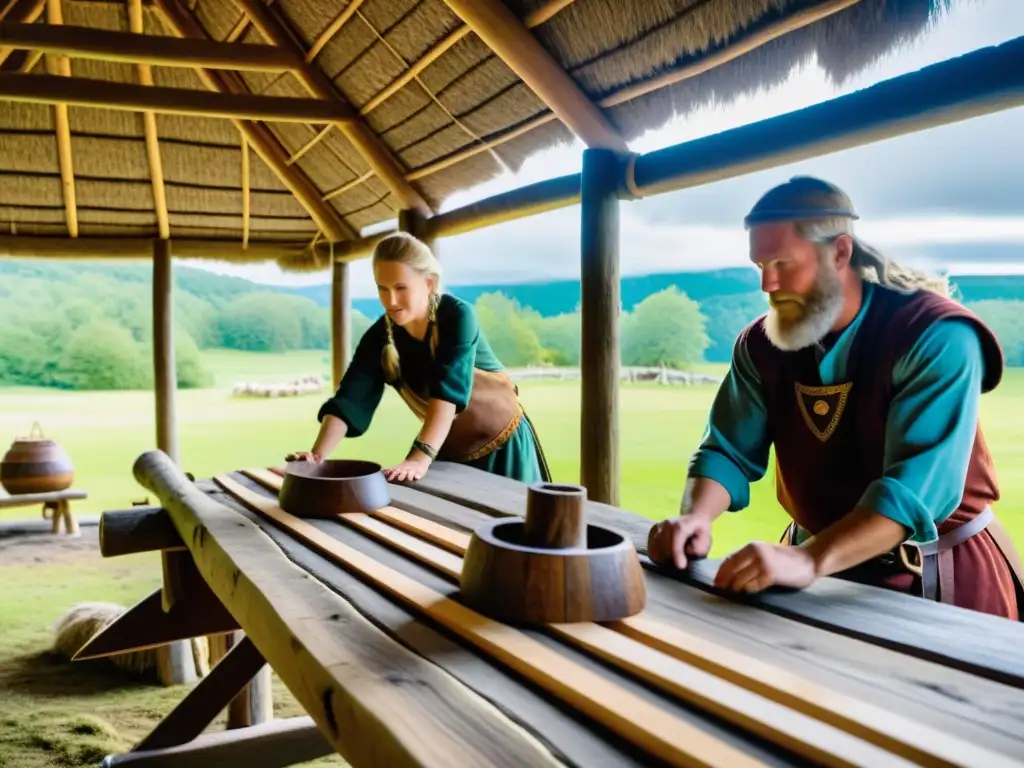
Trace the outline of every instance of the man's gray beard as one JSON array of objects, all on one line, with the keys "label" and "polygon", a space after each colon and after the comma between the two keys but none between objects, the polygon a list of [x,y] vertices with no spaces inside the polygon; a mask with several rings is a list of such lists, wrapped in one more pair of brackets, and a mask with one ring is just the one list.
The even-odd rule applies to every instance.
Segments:
[{"label": "man's gray beard", "polygon": [[773,345],[785,351],[796,351],[812,345],[821,340],[831,329],[843,308],[844,300],[843,287],[837,272],[829,262],[823,261],[818,278],[810,294],[806,298],[803,317],[795,321],[784,321],[776,308],[769,308],[764,325],[766,334]]}]

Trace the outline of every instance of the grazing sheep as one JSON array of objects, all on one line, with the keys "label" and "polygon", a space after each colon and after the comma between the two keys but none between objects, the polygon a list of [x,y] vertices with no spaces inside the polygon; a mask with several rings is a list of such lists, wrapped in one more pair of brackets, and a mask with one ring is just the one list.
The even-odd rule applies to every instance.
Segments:
[{"label": "grazing sheep", "polygon": [[[94,636],[126,612],[127,608],[118,604],[105,602],[85,602],[73,605],[54,623],[54,651],[69,660]],[[158,676],[161,665],[166,663],[171,647],[166,646],[137,650],[110,656],[106,659],[119,668],[144,677]],[[209,670],[209,648],[205,637],[191,638],[191,646],[197,678],[205,676]]]}]

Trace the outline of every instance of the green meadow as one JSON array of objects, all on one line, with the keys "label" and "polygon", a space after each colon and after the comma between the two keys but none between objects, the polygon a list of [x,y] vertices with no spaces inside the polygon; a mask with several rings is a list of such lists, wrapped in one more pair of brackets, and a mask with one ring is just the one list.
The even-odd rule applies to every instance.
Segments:
[{"label": "green meadow", "polygon": [[[48,653],[53,621],[73,603],[89,600],[113,601],[129,605],[160,585],[159,558],[146,554],[104,561],[93,548],[65,552],[40,546],[35,561],[10,557],[0,543],[0,691],[0,765],[21,768],[97,764],[105,753],[128,748],[181,699],[185,691],[136,681],[93,664],[68,664]],[[237,468],[279,464],[289,450],[308,448],[317,431],[316,412],[326,393],[277,399],[232,397],[231,386],[242,381],[280,381],[329,369],[325,352],[253,353],[221,350],[203,353],[203,363],[215,375],[212,388],[178,392],[177,415],[182,466],[199,478]],[[76,514],[96,515],[105,510],[127,507],[149,494],[131,477],[134,459],[155,444],[153,395],[148,392],[70,392],[47,389],[0,389],[0,447],[29,432],[34,422],[68,451],[77,467],[75,485],[89,492],[89,499],[74,506]],[[700,441],[714,386],[675,387],[640,384],[621,387],[621,506],[657,521],[676,513],[689,455]],[[1017,409],[1024,400],[1024,369],[1011,369],[999,390],[983,399],[982,426],[996,461],[1003,496],[996,510],[1016,541],[1024,544],[1024,448],[1020,447]],[[527,382],[520,384],[521,397],[538,430],[556,480],[577,483],[579,476],[579,386],[568,382]],[[367,436],[344,442],[337,456],[366,458],[388,464],[401,461],[418,425],[395,395],[387,393]],[[713,555],[720,556],[752,539],[777,539],[787,521],[774,501],[771,468],[765,480],[755,484],[751,508],[723,518],[714,531]],[[300,714],[299,707],[275,678],[277,716]],[[7,519],[38,516],[37,507],[0,512]],[[334,757],[315,764],[340,764]],[[705,366],[705,370],[723,372],[722,366]]]}]

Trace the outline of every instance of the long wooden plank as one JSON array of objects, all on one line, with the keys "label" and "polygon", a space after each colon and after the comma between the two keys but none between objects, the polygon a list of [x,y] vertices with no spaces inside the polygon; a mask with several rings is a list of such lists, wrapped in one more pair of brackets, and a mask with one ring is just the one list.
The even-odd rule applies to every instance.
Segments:
[{"label": "long wooden plank", "polygon": [[[848,582],[837,578],[823,578],[804,591],[770,590],[752,596],[721,592],[712,587],[719,560],[699,561],[683,572],[654,565],[646,557],[646,537],[653,522],[625,510],[591,502],[585,508],[590,522],[630,535],[647,568],[729,600],[750,605],[798,621],[1015,686],[1024,687],[1024,655],[1017,650],[1024,645],[1024,622],[1015,622],[895,592]],[[495,515],[524,515],[528,485],[462,465],[437,461],[420,481],[410,487]]]},{"label": "long wooden plank", "polygon": [[[747,654],[741,654],[641,614],[607,625],[611,629],[714,675],[816,719],[834,726],[923,765],[943,767],[1013,765],[1023,764],[882,709],[872,704],[843,695]],[[431,565],[456,578],[458,573],[438,549],[432,552],[418,545],[407,548],[406,540],[395,529],[373,528],[371,533],[414,557],[432,559]],[[590,628],[582,625],[554,625],[554,631],[621,663],[626,654],[611,654],[600,635],[592,637]],[[435,537],[438,524],[408,512],[399,516],[406,531],[420,534],[429,543]],[[460,555],[464,554],[471,537],[458,531],[450,531],[447,540]],[[354,515],[341,515],[343,521],[363,527]]]},{"label": "long wooden plank", "polygon": [[[992,747],[1007,754],[1024,756],[1024,702],[1018,689],[874,643],[870,643],[751,605],[746,605],[661,574],[653,569],[647,572],[648,599],[646,612],[668,625],[699,636],[705,641],[753,657],[768,660],[776,666],[798,671],[819,685],[860,700],[871,701],[886,710],[968,740],[982,739]],[[390,485],[392,504],[467,534],[494,518],[482,512],[402,485]]]},{"label": "long wooden plank", "polygon": [[[412,608],[393,600],[369,583],[295,538],[288,531],[254,511],[208,479],[200,479],[196,484],[204,493],[251,522],[276,544],[288,559],[312,577],[338,593],[373,624],[477,694],[548,746],[556,757],[574,768],[650,768],[651,761],[631,744],[605,729],[589,727],[576,711],[517,675],[509,673],[499,662],[476,650],[427,618],[416,615]],[[388,563],[389,556],[400,565],[414,565],[355,531],[329,522],[332,530]],[[429,571],[426,578],[434,578],[439,587],[449,586],[449,582]],[[235,472],[240,483],[249,483],[249,479]],[[324,521],[311,521],[317,525],[325,525]]]},{"label": "long wooden plank", "polygon": [[[827,744],[832,733],[818,734],[804,725],[787,722],[762,701],[743,699],[748,691],[920,764],[945,768],[1023,765],[999,754],[887,712],[868,703],[837,694],[755,658],[724,649],[641,615],[611,624],[609,629],[592,624],[551,625],[553,633],[584,647],[611,662],[628,668],[631,672],[726,719],[732,719],[757,733],[824,765],[854,765],[833,754],[836,748],[851,747],[840,740],[824,750],[813,742],[815,735]],[[339,519],[424,562],[458,582],[462,561],[425,541],[417,541],[401,530],[376,523],[366,515],[342,514]],[[438,524],[407,513],[399,516],[408,530],[433,539]],[[643,642],[649,648],[687,663],[675,668],[662,657],[624,644],[608,630]],[[453,530],[447,541],[463,554],[470,537]],[[727,687],[715,689],[722,680],[743,687],[741,693]],[[773,732],[772,714],[783,727]],[[268,488],[276,484],[272,475],[266,477]],[[858,759],[878,760],[877,756],[859,755]],[[803,739],[793,738],[792,731],[802,732]],[[852,746],[857,753],[863,748],[855,742]],[[705,675],[716,676],[710,683]]]},{"label": "long wooden plank", "polygon": [[137,480],[161,499],[210,587],[239,620],[240,625],[342,757],[351,764],[446,768],[453,764],[481,766],[558,765],[549,750],[474,693],[370,623],[352,605],[288,560],[271,539],[249,520],[207,496],[161,452],[151,450],[138,459],[133,470]]},{"label": "long wooden plank", "polygon": [[607,680],[581,667],[577,668],[560,655],[515,628],[490,620],[331,537],[306,521],[284,512],[268,496],[250,490],[228,476],[219,475],[214,478],[216,483],[263,515],[286,527],[308,544],[362,575],[394,598],[409,604],[561,698],[571,703],[584,713],[633,742],[653,755],[674,765],[693,766],[761,766],[761,762],[691,726],[644,700],[634,697]]}]

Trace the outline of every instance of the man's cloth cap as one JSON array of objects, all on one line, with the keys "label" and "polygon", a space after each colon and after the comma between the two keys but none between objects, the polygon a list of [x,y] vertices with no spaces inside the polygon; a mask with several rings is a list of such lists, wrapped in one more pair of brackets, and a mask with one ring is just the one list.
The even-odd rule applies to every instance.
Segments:
[{"label": "man's cloth cap", "polygon": [[763,223],[812,219],[840,216],[855,219],[859,218],[848,196],[835,185],[820,179],[808,176],[795,176],[788,181],[769,190],[756,203],[744,220],[746,228]]}]

